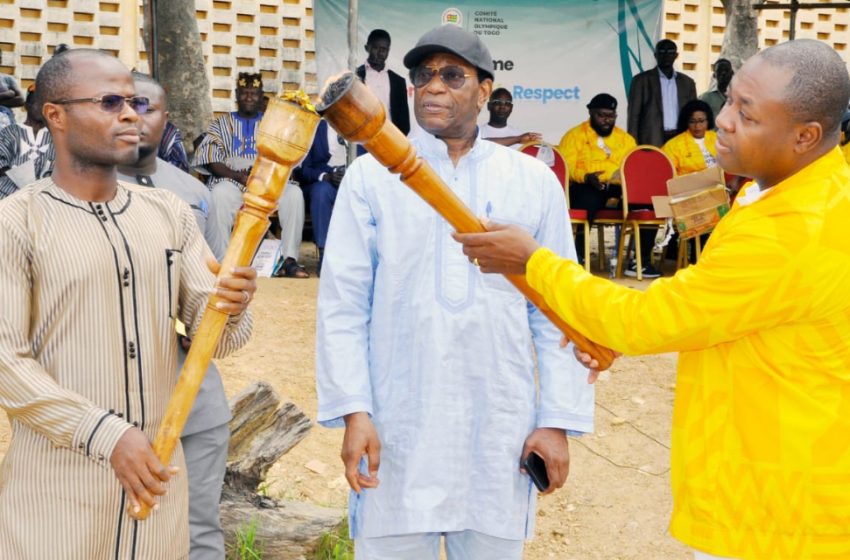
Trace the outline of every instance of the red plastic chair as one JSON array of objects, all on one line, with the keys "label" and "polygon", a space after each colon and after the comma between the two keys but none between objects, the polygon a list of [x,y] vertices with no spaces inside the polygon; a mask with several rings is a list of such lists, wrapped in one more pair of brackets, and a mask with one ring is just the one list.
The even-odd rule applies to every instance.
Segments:
[{"label": "red plastic chair", "polygon": [[545,146],[551,148],[555,155],[554,164],[549,166],[558,179],[562,187],[565,190],[569,176],[567,164],[556,147],[546,143],[536,142],[531,142],[520,146],[519,151],[532,157],[537,158],[541,147]]},{"label": "red plastic chair", "polygon": [[590,273],[590,249],[589,238],[590,224],[586,210],[570,208],[569,191],[567,187],[569,175],[567,164],[557,148],[548,144],[542,143],[527,143],[520,147],[519,151],[536,159],[542,146],[547,146],[551,148],[554,154],[554,160],[553,164],[549,166],[558,179],[564,192],[569,210],[569,215],[573,230],[574,236],[576,228],[580,227],[584,228],[584,265],[586,270]]},{"label": "red plastic chair", "polygon": [[640,248],[641,228],[658,228],[666,223],[666,218],[658,218],[653,209],[628,210],[628,205],[652,205],[652,196],[667,196],[667,181],[675,176],[675,169],[668,156],[655,146],[641,145],[631,150],[624,158],[620,170],[623,192],[623,226],[620,233],[617,268],[617,277],[621,277],[624,257],[626,235],[631,233],[634,239],[636,257],[637,279],[642,281],[642,270],[643,266]]}]

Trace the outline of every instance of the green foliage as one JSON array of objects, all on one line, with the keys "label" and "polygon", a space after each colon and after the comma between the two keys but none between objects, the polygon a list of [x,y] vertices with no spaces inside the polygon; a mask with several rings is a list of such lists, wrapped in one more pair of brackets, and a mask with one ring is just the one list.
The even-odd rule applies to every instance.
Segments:
[{"label": "green foliage", "polygon": [[238,527],[235,534],[236,538],[236,543],[228,557],[229,560],[262,560],[263,553],[261,548],[256,540],[258,524],[257,518],[252,517],[251,521],[246,525]]},{"label": "green foliage", "polygon": [[349,536],[349,530],[347,518],[340,524],[336,530],[327,533],[323,535],[317,548],[315,556],[315,560],[354,560],[354,545]]},{"label": "green foliage", "polygon": [[257,494],[266,497],[271,497],[270,490],[272,482],[266,481],[260,484],[257,488]]}]

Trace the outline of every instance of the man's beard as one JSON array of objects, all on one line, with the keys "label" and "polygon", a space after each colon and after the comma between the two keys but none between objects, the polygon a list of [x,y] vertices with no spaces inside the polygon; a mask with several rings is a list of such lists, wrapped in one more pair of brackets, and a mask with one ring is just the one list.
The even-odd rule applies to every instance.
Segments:
[{"label": "man's beard", "polygon": [[599,136],[604,137],[608,137],[612,132],[614,127],[612,125],[609,129],[605,130],[600,127],[597,126],[591,122],[591,126],[593,129]]}]

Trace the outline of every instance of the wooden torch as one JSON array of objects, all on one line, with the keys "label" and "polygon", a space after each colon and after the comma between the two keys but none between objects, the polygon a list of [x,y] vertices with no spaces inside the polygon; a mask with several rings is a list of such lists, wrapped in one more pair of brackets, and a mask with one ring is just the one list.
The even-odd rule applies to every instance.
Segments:
[{"label": "wooden torch", "polygon": [[[428,163],[419,158],[409,140],[386,116],[384,107],[374,94],[352,73],[346,72],[325,85],[317,109],[326,121],[346,140],[360,143],[383,165],[394,173],[398,173],[402,181],[430,205],[460,233],[478,233],[487,231],[482,223],[444,182]],[[577,347],[597,360],[601,369],[608,369],[615,357],[614,352],[591,341],[563,321],[545,302],[542,296],[529,286],[523,275],[505,274],[506,278],[529,300],[543,312]]]},{"label": "wooden torch", "polygon": [[[289,94],[290,99],[276,98],[271,100],[257,131],[256,140],[258,155],[247,182],[243,205],[237,214],[231,238],[218,276],[228,275],[231,268],[249,265],[269,225],[269,216],[276,208],[292,168],[301,162],[310,148],[320,117],[307,102],[306,97]],[[168,465],[203,380],[206,370],[217,346],[229,316],[215,307],[220,298],[213,294],[209,299],[177,383],[152,446],[162,464]],[[129,516],[139,520],[146,519],[151,511],[145,504],[140,503],[140,511],[134,512],[128,508]]]}]

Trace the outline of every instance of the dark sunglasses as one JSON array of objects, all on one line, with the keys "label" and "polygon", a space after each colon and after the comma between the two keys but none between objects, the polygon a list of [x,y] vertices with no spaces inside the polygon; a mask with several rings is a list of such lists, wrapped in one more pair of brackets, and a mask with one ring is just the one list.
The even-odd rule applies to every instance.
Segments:
[{"label": "dark sunglasses", "polygon": [[508,100],[500,100],[496,99],[498,100],[491,100],[490,103],[494,106],[511,106],[513,105],[512,101]]},{"label": "dark sunglasses", "polygon": [[147,97],[137,96],[127,97],[116,94],[108,94],[100,97],[69,99],[53,101],[51,103],[62,105],[87,102],[100,104],[102,110],[111,113],[115,113],[119,112],[123,109],[125,102],[138,114],[145,114],[150,106],[150,101]]},{"label": "dark sunglasses", "polygon": [[416,88],[420,88],[430,83],[434,76],[438,74],[444,84],[453,89],[458,89],[463,87],[466,78],[474,76],[471,74],[466,74],[463,68],[455,65],[450,65],[437,69],[425,66],[420,66],[411,71],[411,81]]}]

